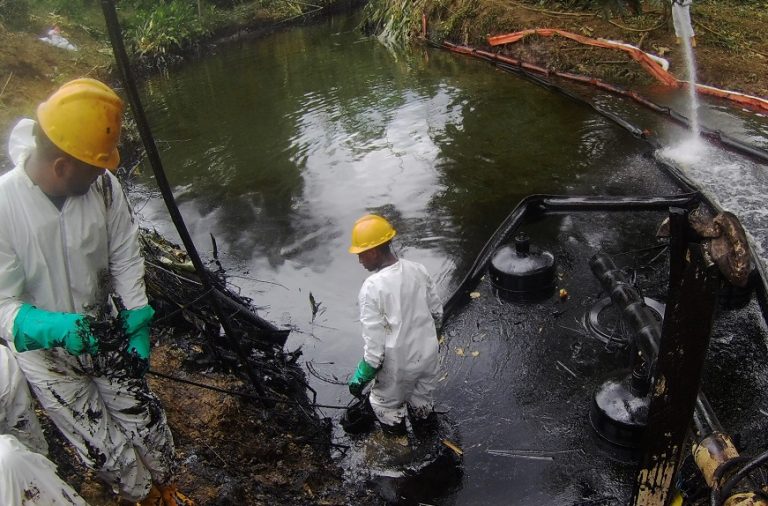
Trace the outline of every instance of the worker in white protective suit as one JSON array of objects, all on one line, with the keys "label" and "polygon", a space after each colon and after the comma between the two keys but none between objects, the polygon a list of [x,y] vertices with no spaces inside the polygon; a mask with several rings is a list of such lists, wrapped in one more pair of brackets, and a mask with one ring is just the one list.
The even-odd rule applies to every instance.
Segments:
[{"label": "worker in white protective suit", "polygon": [[672,4],[672,14],[673,22],[676,38],[676,42],[678,45],[685,39],[690,39],[691,47],[696,47],[697,45],[694,31],[692,25],[690,13],[690,8],[692,4],[692,0],[671,0]]},{"label": "worker in white protective suit", "polygon": [[85,502],[70,485],[63,481],[57,474],[55,465],[46,456],[48,447],[32,404],[32,399],[25,379],[11,350],[0,343],[0,504],[7,506],[37,505],[48,506],[56,504],[86,506]]},{"label": "worker in white protective suit", "polygon": [[359,293],[359,307],[364,343],[364,355],[348,385],[352,395],[360,396],[366,384],[373,381],[369,398],[372,409],[385,432],[397,435],[405,435],[405,416],[409,410],[411,423],[416,429],[419,425],[434,423],[433,394],[437,384],[438,362],[438,341],[436,328],[442,317],[442,306],[433,281],[423,265],[396,257],[391,248],[391,239],[397,234],[389,222],[377,215],[365,215],[354,224],[349,252],[357,255],[364,268],[373,272],[364,282]]},{"label": "worker in white protective suit", "polygon": [[[174,445],[163,410],[143,376],[148,366],[150,347],[150,323],[154,313],[147,300],[144,283],[144,266],[138,243],[138,229],[117,178],[105,169],[115,170],[119,161],[118,150],[124,103],[107,85],[92,79],[77,79],[64,85],[37,108],[37,121],[22,119],[10,135],[9,150],[14,169],[0,177],[0,331],[43,410],[67,438],[86,465],[90,467],[125,500],[160,505],[190,503],[168,482],[173,469]],[[117,322],[114,332],[95,331],[110,321]]]}]

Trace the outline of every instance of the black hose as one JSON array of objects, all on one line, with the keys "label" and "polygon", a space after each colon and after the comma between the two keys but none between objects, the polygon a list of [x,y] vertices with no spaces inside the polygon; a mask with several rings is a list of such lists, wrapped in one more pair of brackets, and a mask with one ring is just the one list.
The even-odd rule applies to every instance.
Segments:
[{"label": "black hose", "polygon": [[768,449],[748,462],[727,481],[720,489],[719,497],[715,506],[719,506],[723,504],[725,500],[729,497],[734,487],[751,473],[755,469],[768,462]]},{"label": "black hose", "polygon": [[[164,171],[158,151],[141,103],[134,77],[129,64],[113,0],[101,0],[102,8],[116,61],[122,75],[133,115],[158,185],[172,220],[187,251],[203,286],[204,292],[213,292],[215,288],[198,253],[175,201],[171,188]],[[216,296],[210,296],[208,300],[222,327],[230,349],[236,353],[253,386],[263,397],[264,391],[258,376],[249,365],[247,357],[240,346],[225,314],[220,301]]]},{"label": "black hose", "polygon": [[[209,390],[253,400],[273,402],[273,403],[303,406],[305,405],[295,400],[286,399],[282,399],[275,397],[263,395],[258,395],[235,391],[201,383],[157,372],[149,369],[146,374],[160,378]],[[319,404],[314,402],[306,404],[310,407],[316,408],[339,409],[347,409],[348,406]]]},{"label": "black hose", "polygon": [[720,482],[724,474],[730,471],[734,466],[746,463],[749,459],[745,456],[738,456],[724,462],[717,468],[713,474],[713,479],[714,483],[710,495],[710,506],[717,506],[720,501]]}]

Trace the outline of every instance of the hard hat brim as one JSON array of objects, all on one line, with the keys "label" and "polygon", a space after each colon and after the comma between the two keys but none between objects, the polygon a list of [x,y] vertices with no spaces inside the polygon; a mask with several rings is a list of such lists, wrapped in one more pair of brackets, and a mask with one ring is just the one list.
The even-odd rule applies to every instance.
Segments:
[{"label": "hard hat brim", "polygon": [[387,236],[380,241],[375,242],[370,244],[359,246],[355,246],[353,245],[348,248],[349,253],[355,254],[359,254],[366,251],[370,250],[387,243],[391,241],[395,237],[396,233],[393,229]]}]

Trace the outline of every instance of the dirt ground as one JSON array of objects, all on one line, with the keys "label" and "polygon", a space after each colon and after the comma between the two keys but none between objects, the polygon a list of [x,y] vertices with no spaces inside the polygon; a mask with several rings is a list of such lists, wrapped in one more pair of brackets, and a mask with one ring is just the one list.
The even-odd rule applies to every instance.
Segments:
[{"label": "dirt ground", "polygon": [[[175,482],[180,490],[199,505],[338,505],[355,503],[374,504],[379,501],[362,485],[356,487],[344,484],[340,470],[330,457],[330,422],[311,416],[311,409],[299,408],[292,404],[279,404],[266,409],[246,396],[255,394],[243,382],[225,372],[195,371],[189,360],[199,352],[199,346],[183,338],[162,339],[160,346],[153,349],[151,372],[148,378],[152,390],[162,401],[174,438],[178,465]],[[119,506],[123,503],[89,471],[81,465],[71,449],[51,424],[46,423],[52,458],[57,464],[61,475],[93,506]],[[212,386],[217,389],[243,393],[242,397],[180,382],[161,375]]]}]

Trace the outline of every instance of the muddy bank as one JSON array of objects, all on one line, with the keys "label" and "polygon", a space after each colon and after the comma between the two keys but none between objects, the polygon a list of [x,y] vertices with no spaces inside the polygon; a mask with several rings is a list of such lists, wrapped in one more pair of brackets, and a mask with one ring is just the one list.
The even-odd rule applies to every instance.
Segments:
[{"label": "muddy bank", "polygon": [[[248,396],[253,394],[244,383],[230,373],[191,372],[185,362],[197,346],[187,340],[169,339],[153,350],[150,386],[163,403],[175,441],[179,467],[176,482],[181,490],[200,505],[221,505],[244,504],[263,505],[282,504],[289,505],[304,504],[335,505],[362,501],[369,505],[377,500],[363,488],[357,490],[344,486],[341,473],[330,457],[329,433],[330,423],[317,424],[308,406],[298,409],[292,404],[282,404],[266,409],[246,397],[223,393],[169,379],[158,374],[203,384]],[[119,506],[119,500],[87,470],[81,465],[71,449],[51,424],[47,422],[46,431],[51,449],[51,457],[58,465],[60,474],[92,505]]]},{"label": "muddy bank", "polygon": [[[487,45],[487,36],[537,28],[557,28],[590,37],[610,39],[632,44],[669,60],[671,72],[678,78],[686,79],[683,49],[677,45],[667,2],[642,1],[642,14],[636,14],[626,11],[607,13],[596,7],[590,10],[562,10],[562,2],[478,0],[474,1],[458,0],[445,1],[427,0],[424,9],[427,21],[428,37],[437,42],[445,40],[494,51],[500,50]],[[713,86],[764,97],[768,96],[768,15],[763,5],[734,1],[696,0],[691,11],[698,44],[696,55],[699,82]],[[638,64],[620,52],[586,46],[558,37],[547,38],[534,36],[503,47],[502,51],[514,57],[549,68],[597,77],[608,82],[628,86],[649,84],[654,81]],[[421,30],[420,19],[414,19],[413,31]]]},{"label": "muddy bank", "polygon": [[[301,351],[284,352],[280,338],[267,338],[272,326],[249,325],[252,319],[240,316],[252,308],[247,298],[230,295],[240,308],[226,314],[239,349],[237,354],[219,332],[219,326],[207,300],[200,295],[196,276],[188,271],[189,259],[174,245],[163,242],[167,255],[147,249],[148,236],[156,246],[162,239],[155,234],[142,229],[143,254],[147,260],[147,284],[150,303],[157,309],[150,368],[147,377],[152,390],[161,400],[175,441],[177,462],[176,482],[181,491],[201,505],[262,504],[347,504],[355,502],[378,503],[375,495],[362,483],[347,483],[331,452],[341,448],[331,442],[332,420],[317,415],[313,391],[307,386],[305,372],[298,364]],[[78,461],[72,449],[51,423],[43,418],[53,460],[58,464],[60,474],[91,504],[113,506],[121,504],[118,498]],[[220,270],[210,276],[226,286],[226,276]]]}]

